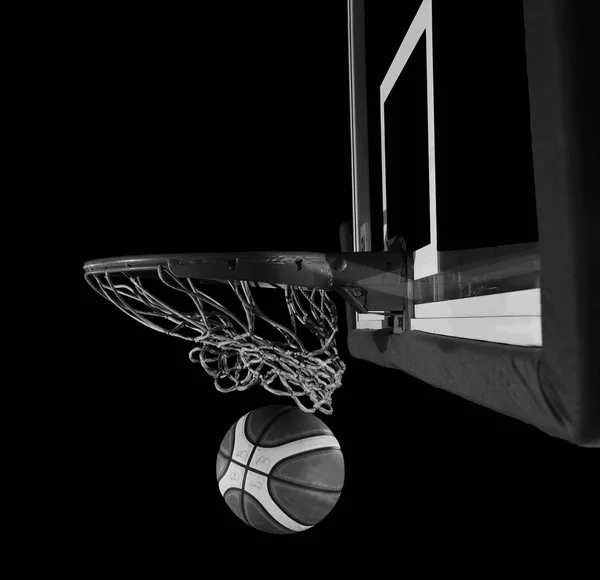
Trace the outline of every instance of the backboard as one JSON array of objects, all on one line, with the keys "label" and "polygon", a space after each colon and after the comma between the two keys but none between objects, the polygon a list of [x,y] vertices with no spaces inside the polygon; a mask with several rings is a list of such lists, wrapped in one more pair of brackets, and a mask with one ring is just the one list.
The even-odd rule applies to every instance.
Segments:
[{"label": "backboard", "polygon": [[[402,236],[413,257],[414,300],[410,313],[410,329],[462,337],[524,345],[541,345],[541,322],[539,276],[535,271],[535,247],[538,237],[530,133],[522,2],[504,2],[501,10],[478,2],[452,3],[430,0],[419,0],[396,3],[366,3],[361,0],[348,0],[348,46],[349,58],[352,178],[352,243],[354,251],[386,251],[395,236]],[[515,267],[520,273],[507,284],[479,286],[468,295],[450,299],[436,282],[446,273],[479,263],[490,265],[496,261],[499,269]],[[378,312],[356,315],[356,329],[375,329],[388,325],[388,319]],[[420,288],[433,286],[433,297],[419,300]],[[534,267],[519,271],[518,261]]]}]

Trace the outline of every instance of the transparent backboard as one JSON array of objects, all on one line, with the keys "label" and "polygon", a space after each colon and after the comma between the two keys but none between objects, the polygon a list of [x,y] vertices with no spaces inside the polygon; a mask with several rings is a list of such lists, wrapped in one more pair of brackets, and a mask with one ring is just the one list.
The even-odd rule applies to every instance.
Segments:
[{"label": "transparent backboard", "polygon": [[[530,134],[522,7],[521,1],[503,2],[501,9],[478,2],[451,3],[438,0],[421,0],[387,3],[348,0],[348,48],[349,56],[353,216],[352,233],[354,251],[385,251],[393,237],[401,235],[413,257],[413,279],[427,284],[449,270],[464,265],[466,259],[487,259],[512,253],[514,249],[527,251],[538,239]],[[539,294],[532,277],[513,286],[508,294],[504,288],[456,300],[444,300],[441,294],[426,304],[414,303],[411,328],[482,339],[526,344],[541,342]],[[356,316],[356,328],[378,328],[387,324],[386,318],[375,312]],[[504,328],[517,325],[504,333],[498,331],[500,317]]]}]

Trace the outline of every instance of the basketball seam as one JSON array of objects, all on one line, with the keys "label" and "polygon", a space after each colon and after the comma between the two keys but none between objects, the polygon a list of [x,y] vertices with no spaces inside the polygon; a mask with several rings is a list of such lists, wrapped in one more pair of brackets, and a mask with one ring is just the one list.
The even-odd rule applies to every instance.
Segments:
[{"label": "basketball seam", "polygon": [[[341,448],[338,446],[328,446],[326,447],[321,447],[295,453],[292,456],[284,457],[274,464],[270,471],[270,474],[274,472],[281,464],[294,459],[323,451],[335,450],[339,450],[341,454]],[[280,479],[276,475],[275,478]]]},{"label": "basketball seam", "polygon": [[333,437],[333,433],[328,429],[326,430],[318,431],[310,432],[303,434],[297,436],[289,439],[283,439],[282,441],[275,444],[269,445],[262,444],[261,447],[267,449],[273,449],[279,446],[291,443],[305,439],[314,437],[325,436],[329,436]]},{"label": "basketball seam", "polygon": [[[229,458],[230,462],[256,474],[265,476],[268,480],[272,479],[276,481],[298,487],[304,489],[321,492],[330,493],[341,493],[343,487],[338,489],[331,489],[318,487],[291,481],[275,475],[269,474],[251,467],[249,467],[241,463],[234,459]],[[340,449],[337,447],[322,448],[328,450]]]},{"label": "basketball seam", "polygon": [[269,476],[269,480],[271,480],[305,490],[318,492],[320,493],[341,494],[342,489],[332,489],[322,488],[296,482],[289,481],[276,476]]},{"label": "basketball seam", "polygon": [[229,428],[226,434],[226,437],[233,431],[231,435],[230,452],[231,456],[230,456],[223,452],[221,446],[219,446],[218,455],[220,455],[224,458],[228,460],[228,462],[223,473],[217,480],[218,485],[225,476],[228,471],[231,464],[232,460],[233,451],[235,446],[235,428],[237,421]]},{"label": "basketball seam", "polygon": [[296,410],[296,407],[288,406],[282,406],[275,416],[271,417],[263,427],[258,433],[256,437],[256,441],[252,440],[248,431],[248,426],[251,414],[256,411],[249,412],[247,417],[246,422],[244,426],[244,434],[247,440],[256,446],[259,446],[261,438],[263,437],[265,433],[272,424],[282,416],[292,411]]},{"label": "basketball seam", "polygon": [[[241,486],[242,494],[246,494],[245,487],[247,476],[253,457],[260,442],[261,438],[270,426],[283,415],[295,409],[295,407],[288,406],[290,407],[284,407],[279,411],[268,421],[266,423],[258,434],[256,439],[256,443],[253,443],[253,448],[249,455]],[[244,426],[244,433],[248,441],[251,441],[248,435],[247,428],[252,412],[246,416],[246,420]],[[245,495],[243,495],[241,509],[245,520],[249,521],[245,511]]]},{"label": "basketball seam", "polygon": [[221,483],[220,482],[225,476],[228,471],[230,466],[232,462],[234,462],[232,458],[226,455],[221,452],[221,449],[219,449],[218,456],[221,455],[223,458],[228,460],[228,462],[222,475],[217,479],[217,483]]},{"label": "basketball seam", "polygon": [[[279,527],[288,532],[294,533],[293,529],[289,528],[285,525],[272,516],[267,509],[263,506],[261,502],[257,500],[257,498],[248,493],[248,496],[252,498],[256,502],[257,506],[261,511],[262,515],[272,523],[273,523],[275,527]],[[248,521],[249,523],[249,519],[247,517]],[[253,527],[250,523],[247,525],[251,525]]]},{"label": "basketball seam", "polygon": [[228,494],[232,494],[236,491],[241,491],[240,502],[240,519],[247,525],[251,526],[249,521],[244,512],[243,506],[244,500],[244,490],[237,490],[237,488],[227,488],[223,494],[224,500]]},{"label": "basketball seam", "polygon": [[311,526],[314,524],[308,524],[300,520],[294,515],[287,510],[278,500],[276,494],[274,494],[271,485],[271,481],[277,478],[267,478],[267,488],[272,500],[279,509],[289,518],[298,524],[304,526]]}]

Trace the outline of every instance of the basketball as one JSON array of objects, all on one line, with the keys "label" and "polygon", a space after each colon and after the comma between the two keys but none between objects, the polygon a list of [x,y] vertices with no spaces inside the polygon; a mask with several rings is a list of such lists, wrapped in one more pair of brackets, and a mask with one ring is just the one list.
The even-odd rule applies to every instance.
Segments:
[{"label": "basketball", "polygon": [[323,519],[333,508],[340,497],[344,481],[344,462],[339,443],[325,423],[313,414],[305,413],[297,407],[278,405],[260,408],[246,414],[233,424],[222,441],[217,455],[216,472],[219,489],[227,504],[236,516],[255,529],[274,534],[286,534],[308,530]]}]

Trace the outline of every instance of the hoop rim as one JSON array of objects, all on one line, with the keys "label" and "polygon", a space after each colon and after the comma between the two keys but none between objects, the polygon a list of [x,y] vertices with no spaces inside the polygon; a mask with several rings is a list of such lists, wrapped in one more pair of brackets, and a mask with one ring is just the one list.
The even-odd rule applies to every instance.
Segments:
[{"label": "hoop rim", "polygon": [[186,253],[143,255],[134,255],[104,258],[87,261],[83,265],[85,276],[103,275],[107,274],[152,273],[162,266],[175,276],[180,278],[189,277],[208,280],[243,280],[303,286],[311,288],[329,288],[332,284],[332,274],[327,255],[323,253],[258,251],[254,252]]}]

